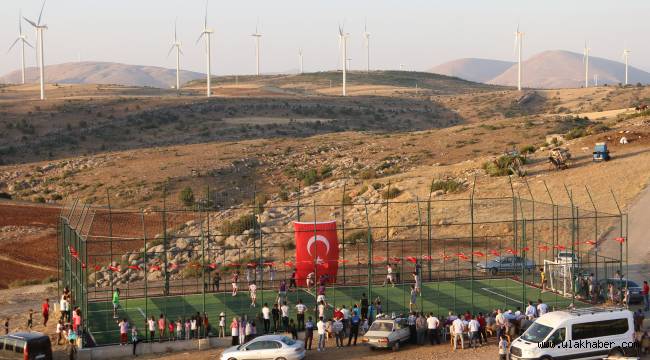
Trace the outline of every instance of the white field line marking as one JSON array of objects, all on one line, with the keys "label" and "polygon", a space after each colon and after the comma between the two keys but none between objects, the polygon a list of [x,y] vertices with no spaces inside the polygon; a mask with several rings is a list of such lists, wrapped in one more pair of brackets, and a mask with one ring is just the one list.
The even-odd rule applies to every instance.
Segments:
[{"label": "white field line marking", "polygon": [[493,291],[488,288],[481,288],[481,290],[485,291],[490,293],[507,299],[520,304],[524,304],[519,300],[518,300],[511,298],[507,296]]},{"label": "white field line marking", "polygon": [[137,307],[137,309],[144,318],[147,319],[146,315],[140,307]]}]

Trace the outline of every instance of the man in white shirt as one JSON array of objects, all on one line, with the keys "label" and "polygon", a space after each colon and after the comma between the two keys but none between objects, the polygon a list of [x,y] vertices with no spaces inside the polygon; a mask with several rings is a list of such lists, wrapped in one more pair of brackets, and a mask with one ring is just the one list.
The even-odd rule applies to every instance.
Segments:
[{"label": "man in white shirt", "polygon": [[386,279],[383,285],[384,286],[386,286],[389,282],[394,288],[395,286],[395,284],[393,278],[393,270],[391,265],[389,263],[387,266],[387,272]]},{"label": "man in white shirt", "polygon": [[500,339],[502,335],[505,335],[506,324],[508,321],[504,316],[501,310],[502,309],[497,309],[497,314],[495,318],[495,322],[497,329],[497,338]]},{"label": "man in white shirt", "polygon": [[323,318],[324,317],[320,317],[318,322],[317,323],[318,343],[318,351],[324,351],[325,349],[325,336],[326,338],[325,324]]},{"label": "man in white shirt", "polygon": [[458,318],[457,318],[452,322],[451,329],[451,333],[453,337],[453,350],[457,350],[457,343],[460,338],[461,345],[461,349],[464,349],[464,340],[463,335],[464,329],[464,325],[462,320]]},{"label": "man in white shirt", "polygon": [[346,334],[346,337],[349,332],[350,326],[350,320],[349,322],[350,316],[350,310],[345,307],[347,306],[343,305],[341,311],[342,315],[343,313],[343,318],[344,330]]},{"label": "man in white shirt", "polygon": [[297,312],[297,330],[300,331],[304,330],[305,320],[305,313],[307,309],[306,305],[303,304],[301,299],[299,299],[298,302],[295,307]]},{"label": "man in white shirt", "polygon": [[543,302],[541,299],[538,299],[537,312],[540,317],[545,314],[548,313],[548,305],[544,303]]},{"label": "man in white shirt", "polygon": [[440,340],[439,336],[438,331],[440,324],[440,322],[438,318],[433,315],[433,313],[430,313],[428,318],[427,319],[427,325],[429,340],[431,345],[434,345],[434,341],[436,344],[440,344]]},{"label": "man in white shirt", "polygon": [[537,315],[537,310],[535,306],[533,305],[532,301],[529,301],[527,306],[525,312],[526,317],[530,320],[534,319]]},{"label": "man in white shirt", "polygon": [[480,324],[474,316],[472,316],[472,317],[468,324],[469,336],[470,340],[470,344],[473,348],[477,348],[477,344],[480,340]]},{"label": "man in white shirt", "polygon": [[267,303],[264,303],[264,305],[262,309],[263,322],[264,326],[264,333],[268,335],[270,328],[270,308],[269,308]]},{"label": "man in white shirt", "polygon": [[283,328],[286,332],[288,330],[289,318],[289,309],[286,300],[280,308],[281,312],[281,316],[283,327]]}]

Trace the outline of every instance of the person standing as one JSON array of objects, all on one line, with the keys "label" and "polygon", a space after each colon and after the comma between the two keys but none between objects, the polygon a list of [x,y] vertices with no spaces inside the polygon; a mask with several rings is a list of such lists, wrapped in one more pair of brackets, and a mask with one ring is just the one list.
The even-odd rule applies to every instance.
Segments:
[{"label": "person standing", "polygon": [[[67,295],[63,294],[60,301],[60,306],[61,318],[63,319],[64,323],[66,323],[70,321],[69,310],[69,303],[67,299]],[[114,311],[114,319],[115,317],[115,309]]]},{"label": "person standing", "polygon": [[120,333],[120,345],[125,347],[128,341],[128,334],[129,326],[128,321],[125,317],[122,321],[118,322],[119,329]]},{"label": "person standing", "polygon": [[301,299],[298,299],[298,302],[296,306],[297,318],[297,329],[300,331],[304,330],[305,322],[305,313],[307,309],[306,305],[304,305]]},{"label": "person standing", "polygon": [[[116,319],[118,318],[118,314],[119,300],[120,292],[119,288],[115,288],[115,291],[114,289],[112,297],[113,311],[113,318]],[[68,314],[68,318],[69,320],[69,316]]]},{"label": "person standing", "polygon": [[313,339],[314,324],[312,320],[312,317],[310,316],[305,324],[305,347],[307,350],[311,350],[312,343]]},{"label": "person standing", "polygon": [[359,328],[361,320],[359,315],[355,312],[352,316],[351,320],[351,324],[350,333],[348,338],[348,342],[347,346],[350,346],[353,336],[354,338],[354,344],[356,347],[359,330]]},{"label": "person standing", "polygon": [[249,286],[249,293],[251,301],[251,307],[256,307],[256,297],[257,299],[256,293],[257,287],[255,283],[253,282],[251,282]]},{"label": "person standing", "polygon": [[540,317],[547,313],[548,313],[549,310],[548,305],[543,302],[542,299],[538,299],[537,312],[538,316]]},{"label": "person standing", "polygon": [[149,341],[152,342],[154,341],[155,335],[155,328],[156,324],[155,320],[153,316],[151,316],[151,318],[147,321],[148,325],[149,335],[150,336]]},{"label": "person standing", "polygon": [[281,307],[280,310],[281,312],[283,329],[286,331],[288,330],[289,318],[289,308],[286,301],[285,301]]},{"label": "person standing", "polygon": [[196,316],[192,316],[190,320],[190,324],[191,338],[198,338],[198,331],[197,333],[198,328],[197,324],[197,320]]},{"label": "person standing", "polygon": [[452,323],[451,327],[451,331],[453,338],[453,350],[455,351],[457,348],[458,344],[458,340],[460,340],[461,345],[461,349],[464,349],[464,337],[463,339],[464,326],[463,322],[460,318],[456,318]]},{"label": "person standing", "polygon": [[47,326],[47,324],[49,317],[49,313],[50,307],[49,302],[49,298],[46,298],[43,303],[42,306],[42,312],[43,322],[43,326]]},{"label": "person standing", "polygon": [[478,343],[480,342],[480,324],[477,319],[473,316],[472,315],[471,319],[468,324],[469,335],[470,341],[470,345],[474,348],[476,348]]},{"label": "person standing", "polygon": [[293,340],[298,340],[297,330],[296,325],[294,321],[294,319],[290,319],[289,321],[287,333],[288,331],[291,335]]},{"label": "person standing", "polygon": [[368,318],[368,314],[369,302],[365,292],[363,292],[360,300],[361,310],[361,317],[362,319],[366,319]]},{"label": "person standing", "polygon": [[282,306],[282,304],[286,301],[287,287],[286,283],[283,279],[279,285],[277,301],[278,306]]},{"label": "person standing", "polygon": [[411,285],[409,308],[409,311],[412,312],[417,308],[417,291],[414,285]]},{"label": "person standing", "polygon": [[344,334],[344,329],[342,321],[340,318],[335,318],[334,322],[332,325],[332,329],[334,333],[336,341],[336,347],[338,348],[342,348],[343,346]]},{"label": "person standing", "polygon": [[478,323],[479,321],[480,329],[480,335],[479,342],[482,346],[484,340],[487,346],[487,323],[485,318],[482,312],[479,312],[477,318]]},{"label": "person standing", "polygon": [[270,321],[271,311],[267,303],[264,303],[262,310],[262,314],[264,333],[268,335],[270,328]]},{"label": "person standing", "polygon": [[225,333],[226,317],[225,312],[221,312],[219,316],[219,337],[225,337]]},{"label": "person standing", "polygon": [[320,317],[318,323],[317,321],[318,342],[318,352],[326,350],[325,349],[325,343],[326,331],[325,326],[326,328],[324,321],[322,317]]},{"label": "person standing", "polygon": [[275,268],[273,264],[270,264],[269,267],[269,278],[270,282],[268,286],[273,287],[273,283],[275,279],[276,272]]},{"label": "person standing", "polygon": [[235,346],[239,344],[239,324],[237,319],[235,316],[232,321],[230,326],[232,339],[231,344],[233,346]]},{"label": "person standing", "polygon": [[495,322],[497,335],[498,340],[503,335],[505,335],[506,324],[508,321],[504,316],[501,310],[502,309],[497,309],[497,314],[495,318]]},{"label": "person standing", "polygon": [[418,343],[417,342],[416,321],[417,318],[413,312],[410,312],[408,317],[407,319],[407,323],[409,327],[409,343],[414,344]]},{"label": "person standing", "polygon": [[537,310],[532,301],[529,301],[525,311],[525,316],[529,318],[529,319],[537,317]]},{"label": "person standing", "polygon": [[232,295],[234,298],[237,294],[238,290],[238,285],[239,271],[233,272],[231,284],[232,288]]},{"label": "person standing", "polygon": [[132,350],[132,354],[133,356],[137,356],[136,353],[136,349],[137,345],[140,341],[138,336],[138,332],[136,326],[134,325],[131,329],[131,339],[133,347]]},{"label": "person standing", "polygon": [[271,313],[272,311],[273,327],[273,331],[274,333],[278,331],[278,327],[280,318],[280,312],[279,307],[277,303],[275,303],[273,307]]},{"label": "person standing", "polygon": [[643,294],[643,311],[647,311],[646,312],[650,311],[650,287],[647,280],[643,280],[643,289],[641,290],[641,294]]},{"label": "person standing", "polygon": [[297,277],[297,269],[294,268],[291,275],[290,279],[289,290],[293,289],[295,292],[295,290],[297,287],[297,281],[296,283]]},{"label": "person standing", "polygon": [[423,313],[419,313],[419,314],[416,320],[417,343],[419,345],[424,345],[425,341],[426,341],[427,329],[427,319],[425,318]]},{"label": "person standing", "polygon": [[63,337],[63,333],[64,327],[62,319],[59,319],[56,326],[57,341],[57,345],[61,345],[61,341]]},{"label": "person standing", "polygon": [[544,268],[540,268],[540,282],[541,292],[545,292],[546,290],[546,282],[547,282],[546,278],[546,274],[544,270]]},{"label": "person standing", "polygon": [[383,284],[383,286],[386,286],[389,282],[394,288],[395,286],[395,284],[393,276],[393,270],[391,265],[390,262],[387,266],[387,273],[386,278]]},{"label": "person standing", "polygon": [[184,324],[182,322],[180,318],[178,318],[175,325],[176,329],[176,340],[182,340],[182,332]]},{"label": "person standing", "polygon": [[502,360],[507,360],[508,358],[508,343],[504,334],[499,339],[498,352],[499,350],[499,359]]},{"label": "person standing", "polygon": [[161,313],[159,318],[158,321],[159,341],[160,342],[162,342],[165,332],[166,328],[166,321],[163,314]]},{"label": "person standing", "polygon": [[214,292],[218,292],[220,287],[221,276],[219,271],[216,271],[214,275],[213,282],[213,290]]},{"label": "person standing", "polygon": [[430,345],[438,344],[440,344],[440,340],[438,332],[438,329],[440,325],[440,322],[438,318],[433,315],[433,313],[430,313],[428,318],[427,319],[427,327]]}]

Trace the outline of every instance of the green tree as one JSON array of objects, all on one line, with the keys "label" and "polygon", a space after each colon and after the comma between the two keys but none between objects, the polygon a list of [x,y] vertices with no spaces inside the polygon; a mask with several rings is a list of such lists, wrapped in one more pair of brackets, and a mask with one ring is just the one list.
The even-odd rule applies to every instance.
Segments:
[{"label": "green tree", "polygon": [[189,207],[193,205],[195,201],[195,198],[192,190],[190,187],[186,187],[181,191],[180,196],[180,201],[182,202],[184,206]]}]

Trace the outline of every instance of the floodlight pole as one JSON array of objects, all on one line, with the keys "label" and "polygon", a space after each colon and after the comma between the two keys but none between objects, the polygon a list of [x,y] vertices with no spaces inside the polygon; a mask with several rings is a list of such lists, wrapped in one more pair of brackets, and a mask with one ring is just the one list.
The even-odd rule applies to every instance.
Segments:
[{"label": "floodlight pole", "polygon": [[[617,208],[619,215],[620,220],[619,233],[620,237],[623,238],[623,215],[619,204],[612,189],[610,189],[610,192]],[[619,275],[621,275],[622,277],[622,272],[623,244],[624,243],[620,242],[619,247],[620,250],[619,255]],[[625,241],[626,245],[626,257],[627,255],[627,241]]]},{"label": "floodlight pole", "polygon": [[572,218],[571,229],[571,253],[573,258],[571,264],[572,271],[571,272],[571,285],[572,305],[575,301],[575,292],[577,281],[577,277],[575,273],[575,268],[577,260],[575,249],[576,233],[576,210],[574,206],[574,203],[572,194],[564,183],[564,187],[571,204],[571,214]]},{"label": "floodlight pole", "polygon": [[476,176],[475,176],[469,201],[470,205],[470,215],[471,229],[470,227],[471,235],[471,265],[470,263],[471,271],[471,278],[470,282],[471,294],[472,294],[471,299],[471,305],[472,313],[474,313],[474,272],[475,268],[474,263],[474,207],[474,198],[476,182]]},{"label": "floodlight pole", "polygon": [[517,243],[517,235],[518,231],[517,226],[517,205],[516,207],[517,200],[515,196],[514,189],[512,182],[512,178],[509,174],[508,178],[511,191],[512,201],[512,212],[513,220],[512,218],[513,228],[513,248],[516,249],[518,248]]},{"label": "floodlight pole", "polygon": [[[346,260],[345,245],[346,241],[345,234],[345,207],[346,203],[347,185],[347,179],[345,179],[343,187],[343,191],[341,205],[341,221],[342,243],[342,250],[343,254],[342,258]],[[343,267],[343,283],[345,286],[346,280],[346,262],[344,261],[342,265]],[[367,261],[371,261],[370,259]]]},{"label": "floodlight pole", "polygon": [[[415,267],[416,277],[419,277],[421,283],[422,283],[421,268],[421,265],[418,273],[418,262],[422,262],[422,221],[420,203],[419,197],[416,196],[416,200],[418,213],[418,219],[419,241],[419,256],[416,260]],[[423,298],[424,297],[420,296],[420,309],[423,309]],[[369,248],[370,250],[370,243]]]},{"label": "floodlight pole", "polygon": [[556,255],[555,253],[556,247],[555,249],[556,243],[556,213],[558,210],[556,205],[550,192],[545,180],[543,180],[543,183],[552,205],[552,254],[554,259]]},{"label": "floodlight pole", "polygon": [[[144,296],[145,302],[144,306],[145,320],[146,322],[146,317],[148,314],[148,290],[147,267],[147,240],[145,220],[144,216],[144,212],[145,211],[141,210],[141,220],[143,236],[143,255],[144,289]],[[146,334],[145,337],[146,340]]]},{"label": "floodlight pole", "polygon": [[[532,201],[532,252],[532,256],[533,262],[534,264],[535,256],[535,208],[536,202],[529,184],[526,178],[524,178],[524,179],[527,189]],[[534,278],[534,273],[535,269],[533,269],[533,280]],[[539,254],[538,252],[538,256],[539,258]]]},{"label": "floodlight pole", "polygon": [[372,230],[369,219],[368,207],[367,206],[367,201],[364,200],[364,204],[366,216],[367,226],[367,241],[368,255],[367,253],[368,258],[367,262],[368,270],[367,268],[368,280],[368,285],[367,283],[368,291],[368,299],[373,299],[372,288],[372,247]]},{"label": "floodlight pole", "polygon": [[429,282],[432,278],[432,239],[431,216],[431,206],[432,186],[434,181],[433,179],[430,188],[429,195],[427,205],[427,229],[428,251],[428,264]]}]

